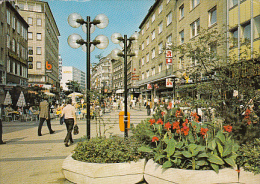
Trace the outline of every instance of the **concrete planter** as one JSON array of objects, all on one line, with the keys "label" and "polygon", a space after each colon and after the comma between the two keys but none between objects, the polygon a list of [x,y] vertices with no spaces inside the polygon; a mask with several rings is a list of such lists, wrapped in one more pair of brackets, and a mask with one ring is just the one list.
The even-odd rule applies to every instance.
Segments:
[{"label": "concrete planter", "polygon": [[[218,174],[216,173],[212,170],[188,170],[171,168],[167,169],[162,169],[162,166],[156,163],[153,160],[149,160],[146,165],[145,168],[144,179],[150,184],[169,184],[173,183],[177,184],[183,184],[198,183],[202,184],[229,183],[234,183],[238,182],[238,172],[233,169],[221,169]],[[239,181],[240,183],[249,184],[259,184],[260,178],[260,174],[256,175],[252,173],[241,170],[240,173],[240,177]]]},{"label": "concrete planter", "polygon": [[72,182],[79,184],[102,184],[100,183],[113,184],[121,183],[128,184],[132,184],[140,182],[143,179],[145,163],[145,159],[140,160],[136,162],[124,163],[105,163],[107,164],[99,163],[88,163],[74,160],[70,154],[64,161],[62,167],[63,173],[66,179]]}]

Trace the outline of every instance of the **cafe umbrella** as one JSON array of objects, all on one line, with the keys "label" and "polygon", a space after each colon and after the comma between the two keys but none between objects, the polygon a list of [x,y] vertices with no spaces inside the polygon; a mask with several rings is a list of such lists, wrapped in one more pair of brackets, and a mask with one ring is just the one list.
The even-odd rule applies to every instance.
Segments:
[{"label": "cafe umbrella", "polygon": [[4,105],[8,105],[13,103],[12,102],[11,96],[9,92],[10,91],[7,91],[6,96],[4,101]]}]

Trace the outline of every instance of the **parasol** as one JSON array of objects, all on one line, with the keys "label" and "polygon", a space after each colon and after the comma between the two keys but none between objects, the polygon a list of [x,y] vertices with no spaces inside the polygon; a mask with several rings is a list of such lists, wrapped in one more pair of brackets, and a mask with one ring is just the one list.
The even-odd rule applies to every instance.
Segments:
[{"label": "parasol", "polygon": [[17,102],[17,106],[20,107],[26,106],[26,103],[24,95],[22,91],[21,92],[19,98]]},{"label": "parasol", "polygon": [[8,105],[13,103],[12,102],[11,96],[8,90],[4,101],[4,105]]},{"label": "parasol", "polygon": [[71,98],[72,97],[83,97],[83,94],[76,92],[74,92],[70,94],[67,96]]}]

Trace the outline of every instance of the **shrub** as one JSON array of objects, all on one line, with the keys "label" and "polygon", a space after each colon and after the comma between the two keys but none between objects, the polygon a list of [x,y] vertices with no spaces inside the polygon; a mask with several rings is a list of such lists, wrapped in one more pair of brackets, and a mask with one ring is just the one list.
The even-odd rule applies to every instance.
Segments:
[{"label": "shrub", "polygon": [[112,136],[108,138],[102,137],[98,137],[88,140],[85,138],[80,142],[78,144],[74,151],[75,151],[73,155],[71,156],[76,160],[85,162],[96,163],[118,163],[125,162],[136,161],[141,158],[144,158],[144,154],[142,154],[138,151],[138,147],[141,145],[136,140],[132,138],[126,139],[116,136]]}]

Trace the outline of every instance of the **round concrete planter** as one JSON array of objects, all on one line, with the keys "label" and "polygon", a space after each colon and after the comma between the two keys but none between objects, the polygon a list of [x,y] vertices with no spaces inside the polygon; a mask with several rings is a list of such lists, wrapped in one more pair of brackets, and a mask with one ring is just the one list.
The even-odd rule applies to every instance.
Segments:
[{"label": "round concrete planter", "polygon": [[132,184],[137,183],[143,180],[144,169],[145,165],[145,159],[140,160],[136,162],[124,163],[90,163],[78,161],[73,159],[70,154],[64,161],[62,167],[63,173],[66,179],[72,182],[79,184],[102,184],[100,183],[113,184],[121,183],[128,184]]},{"label": "round concrete planter", "polygon": [[[146,165],[145,168],[144,177],[146,181],[150,184],[169,184],[173,183],[177,184],[186,184],[197,183],[204,184],[227,183],[234,183],[238,182],[238,172],[233,169],[221,169],[218,174],[216,173],[212,170],[188,170],[171,168],[167,169],[162,169],[162,166],[156,163],[152,160],[149,160]],[[251,184],[259,184],[260,178],[260,174],[256,175],[252,173],[241,170],[240,173],[240,177],[239,181],[240,183]]]}]

